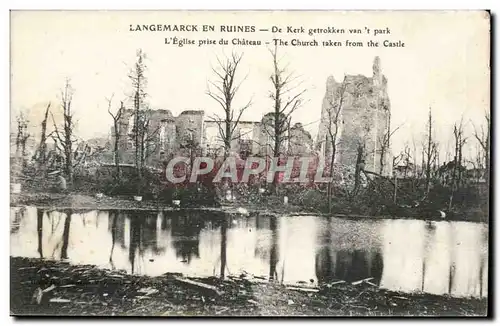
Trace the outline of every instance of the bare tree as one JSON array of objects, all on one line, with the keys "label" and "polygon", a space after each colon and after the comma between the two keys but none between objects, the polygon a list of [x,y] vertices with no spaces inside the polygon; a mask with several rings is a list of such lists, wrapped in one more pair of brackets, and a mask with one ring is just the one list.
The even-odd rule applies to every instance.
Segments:
[{"label": "bare tree", "polygon": [[[470,164],[472,167],[474,172],[471,176],[471,178],[477,183],[481,182],[480,181],[481,177],[485,177],[485,174],[481,175],[480,171],[485,168],[484,167],[484,161],[483,150],[479,143],[476,143],[474,147],[475,148],[469,148],[470,155],[470,159],[466,160],[465,161],[466,164]],[[474,150],[474,153],[471,152]]]},{"label": "bare tree", "polygon": [[151,120],[152,110],[148,108],[139,112],[139,118],[137,119],[138,125],[138,129],[140,148],[140,165],[142,169],[145,166],[148,159],[151,155],[155,153],[158,148],[159,143],[158,139],[160,131],[160,127],[159,126],[153,129],[151,125]]},{"label": "bare tree", "polygon": [[[393,156],[392,161],[392,167],[394,179],[394,184],[393,201],[395,205],[397,201],[397,192],[398,188],[397,183],[398,175],[397,173],[399,164],[404,161],[405,157],[405,155],[402,151],[401,153],[395,156]],[[405,167],[405,174],[407,169]]]},{"label": "bare tree", "polygon": [[72,102],[74,92],[69,79],[67,79],[64,88],[61,93],[61,104],[63,111],[63,126],[62,130],[59,130],[53,115],[51,111],[51,116],[53,121],[55,138],[53,137],[56,143],[56,147],[64,154],[64,165],[65,173],[71,183],[73,180],[73,143],[77,142],[74,138],[74,127],[75,127],[73,119]]},{"label": "bare tree", "polygon": [[474,125],[474,136],[478,142],[482,150],[482,154],[485,171],[485,179],[487,183],[489,183],[490,171],[490,113],[486,113],[484,117],[485,119],[485,124],[481,125],[479,131]]},{"label": "bare tree", "polygon": [[[361,127],[359,138],[358,136],[356,140],[357,144],[356,151],[356,161],[354,177],[354,184],[353,191],[348,195],[352,198],[357,194],[360,188],[361,184],[361,172],[365,175],[368,173],[376,175],[377,173],[370,171],[366,171],[365,168],[366,159],[368,155],[375,152],[367,152],[367,143],[371,133],[372,125],[371,120],[366,115],[360,119],[365,120],[361,122],[362,128]],[[355,96],[360,93],[359,87],[362,83],[358,83],[355,88]]]},{"label": "bare tree", "polygon": [[351,197],[356,195],[357,194],[361,184],[361,172],[364,172],[365,165],[366,149],[366,144],[364,141],[360,141],[359,143],[358,141],[357,152],[355,169],[354,180],[354,187],[352,192],[350,195]]},{"label": "bare tree", "polygon": [[[298,77],[287,69],[288,66],[284,66],[279,62],[278,53],[278,47],[276,46],[270,50],[272,58],[273,68],[273,72],[270,78],[273,87],[270,93],[270,97],[273,101],[272,122],[272,132],[269,132],[268,128],[264,128],[273,141],[272,150],[274,159],[280,156],[282,147],[289,136],[287,133],[289,127],[292,114],[303,105],[303,96],[306,90],[301,87],[302,83],[297,81]],[[277,190],[278,177],[275,173],[273,180],[273,184]]]},{"label": "bare tree", "polygon": [[191,128],[187,128],[188,133],[188,137],[184,138],[179,144],[181,149],[185,150],[188,152],[189,160],[189,169],[192,169],[196,155],[200,154],[201,150],[201,148],[200,144],[198,140],[195,136],[195,130]]},{"label": "bare tree", "polygon": [[345,77],[338,92],[338,96],[335,96],[336,94],[329,99],[329,107],[327,111],[327,115],[328,119],[327,124],[327,140],[331,148],[330,155],[330,163],[329,167],[330,171],[330,180],[327,191],[328,193],[328,203],[329,211],[331,208],[333,175],[334,169],[333,169],[335,160],[338,143],[338,137],[340,129],[340,125],[339,125],[341,113],[344,104],[345,98],[345,93],[347,85]]},{"label": "bare tree", "polygon": [[[412,177],[413,176],[415,176],[416,170],[415,172],[416,167],[415,163],[413,163],[411,162],[412,158],[412,153],[410,148],[409,145],[406,144],[403,151],[403,160],[406,168],[405,169],[404,176],[405,180],[408,176],[408,173],[411,166],[413,169]],[[416,154],[414,151],[413,155],[415,156]]]},{"label": "bare tree", "polygon": [[144,139],[146,119],[145,114],[143,114],[145,99],[147,95],[145,90],[147,85],[147,80],[145,73],[147,68],[145,62],[146,55],[140,48],[136,53],[136,61],[128,76],[132,84],[133,91],[134,111],[134,116],[133,137],[135,148],[135,165],[139,179],[140,181],[142,178],[142,166],[144,154],[143,151],[144,147],[142,142]]},{"label": "bare tree", "polygon": [[330,169],[332,169],[335,160],[338,143],[338,136],[340,129],[340,125],[339,125],[341,113],[344,104],[345,98],[346,82],[344,77],[344,79],[339,90],[338,102],[335,98],[329,100],[328,120],[327,131],[327,139],[330,144],[331,148],[330,154]]},{"label": "bare tree", "polygon": [[449,202],[449,211],[452,207],[453,197],[455,192],[459,190],[462,181],[463,165],[462,167],[463,157],[463,148],[468,138],[464,138],[464,132],[463,119],[461,119],[459,123],[455,123],[453,127],[454,144],[455,146],[453,165],[452,171],[451,184],[451,188]]},{"label": "bare tree", "polygon": [[216,114],[211,118],[218,126],[218,133],[224,144],[224,158],[228,157],[230,153],[232,141],[238,138],[234,134],[243,113],[253,104],[251,99],[243,106],[236,110],[233,106],[233,101],[241,85],[246,80],[246,76],[240,82],[236,82],[236,76],[239,65],[243,57],[243,54],[232,53],[231,57],[226,58],[223,62],[220,58],[217,58],[218,64],[217,68],[211,68],[215,76],[215,81],[209,81],[206,94],[216,101],[220,105],[224,112],[223,117]]},{"label": "bare tree", "polygon": [[21,165],[23,166],[25,165],[26,147],[27,140],[29,139],[30,135],[28,132],[27,128],[28,124],[28,121],[22,112],[18,115],[17,120],[17,125],[16,148],[16,156],[22,155],[21,156]]},{"label": "bare tree", "polygon": [[50,111],[51,102],[50,104],[50,101],[46,108],[44,118],[41,124],[41,134],[40,141],[37,152],[37,161],[40,167],[45,168],[45,167],[47,160],[47,148],[46,141],[48,136],[47,133],[47,125],[48,115]]},{"label": "bare tree", "polygon": [[428,194],[430,190],[431,181],[431,177],[432,167],[437,157],[437,146],[434,140],[433,128],[432,110],[433,109],[429,108],[427,128],[426,142],[422,149],[422,156],[423,166],[425,170],[425,184],[426,194]]},{"label": "bare tree", "polygon": [[120,137],[120,121],[122,117],[124,110],[125,110],[123,101],[120,102],[120,106],[114,114],[111,109],[112,105],[113,94],[111,98],[107,99],[108,103],[108,107],[107,109],[110,116],[112,117],[113,121],[114,144],[113,149],[114,161],[116,169],[116,176],[119,180],[121,176],[120,165],[120,151],[119,147]]},{"label": "bare tree", "polygon": [[400,129],[401,125],[397,126],[394,130],[391,131],[390,125],[391,121],[391,115],[389,111],[388,122],[388,127],[384,131],[378,138],[379,147],[378,152],[380,154],[379,159],[379,172],[382,176],[385,166],[385,160],[390,148],[392,136]]}]

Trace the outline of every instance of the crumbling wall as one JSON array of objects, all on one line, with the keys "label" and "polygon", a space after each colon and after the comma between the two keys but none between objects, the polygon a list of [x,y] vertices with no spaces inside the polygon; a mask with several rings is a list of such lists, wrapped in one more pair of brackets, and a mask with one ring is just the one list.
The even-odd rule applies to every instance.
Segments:
[{"label": "crumbling wall", "polygon": [[[343,96],[342,105],[339,120],[338,143],[335,162],[348,166],[355,166],[358,160],[358,156],[361,152],[361,158],[365,165],[365,169],[374,172],[379,172],[381,151],[384,135],[389,131],[390,104],[387,89],[387,80],[381,72],[380,59],[376,56],[373,66],[373,77],[368,77],[361,75],[347,75],[342,83],[336,82],[332,76],[328,78],[325,96],[323,103],[321,120],[317,143],[317,149],[328,158],[331,154],[331,142],[328,136],[328,127],[331,122],[328,111],[337,108],[331,103],[340,103],[340,97]],[[383,173],[388,174],[391,168],[388,159],[391,149],[387,149],[383,158],[385,165]],[[330,115],[334,116],[335,111]]]},{"label": "crumbling wall", "polygon": [[179,116],[175,118],[176,132],[176,142],[179,147],[178,151],[179,155],[186,156],[186,157],[192,155],[195,151],[199,156],[202,152],[201,148],[203,139],[204,123],[204,111],[200,110],[188,110],[180,113]]},{"label": "crumbling wall", "polygon": [[338,83],[333,76],[328,76],[326,84],[326,89],[322,104],[321,117],[318,135],[315,149],[319,152],[326,157],[330,157],[332,150],[331,138],[329,134],[329,129],[331,125],[332,131],[334,131],[333,120],[335,116],[335,105],[338,104],[340,94],[337,94],[340,90],[341,83]]},{"label": "crumbling wall", "polygon": [[310,154],[313,147],[313,141],[310,133],[306,131],[301,123],[296,123],[290,128],[289,151],[289,155],[299,156],[306,155]]}]

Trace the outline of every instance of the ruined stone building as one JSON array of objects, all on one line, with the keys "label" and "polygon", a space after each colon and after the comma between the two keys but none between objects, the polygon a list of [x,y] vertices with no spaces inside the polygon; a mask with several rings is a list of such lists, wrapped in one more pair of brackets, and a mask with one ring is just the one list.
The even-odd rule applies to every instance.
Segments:
[{"label": "ruined stone building", "polygon": [[[312,137],[308,131],[306,131],[301,123],[296,123],[292,126],[290,122],[281,137],[279,152],[287,155],[302,156],[311,154],[313,150],[313,141]],[[274,142],[275,141],[274,120],[275,114],[271,112],[264,115],[261,121],[257,153],[261,156],[273,156]],[[285,119],[284,115],[281,119]]]},{"label": "ruined stone building", "polygon": [[345,75],[344,80],[340,82],[336,81],[333,76],[327,77],[326,90],[322,105],[321,119],[316,148],[328,161],[332,154],[332,137],[337,129],[335,163],[348,166],[355,166],[359,163],[363,163],[366,170],[387,175],[391,174],[390,151],[386,140],[390,126],[390,103],[387,90],[387,78],[382,74],[380,60],[377,56],[373,63],[373,74],[370,78],[362,75]]},{"label": "ruined stone building", "polygon": [[[328,77],[322,107],[318,137],[314,147],[312,138],[301,123],[289,124],[281,144],[280,153],[298,156],[310,155],[314,151],[319,151],[328,162],[332,152],[332,134],[337,133],[335,163],[351,167],[363,163],[366,170],[387,175],[391,173],[391,153],[386,141],[390,126],[390,103],[387,91],[387,80],[381,70],[380,60],[377,56],[373,63],[373,74],[370,78],[362,75],[346,75],[341,82],[335,80],[333,76]],[[214,121],[208,118],[203,110],[186,110],[175,116],[168,110],[150,110],[148,133],[155,136],[150,138],[154,151],[147,160],[147,164],[155,164],[167,161],[174,156],[197,156],[201,155],[222,156],[224,147],[220,129],[225,127],[224,122]],[[264,115],[261,121],[240,121],[234,131],[231,146],[231,152],[244,158],[250,155],[273,156],[274,139],[273,112]],[[133,110],[125,110],[119,122],[119,132],[120,162],[125,163],[134,163],[134,142],[132,136],[134,120]]]},{"label": "ruined stone building", "polygon": [[[259,150],[258,144],[255,140],[259,137],[260,131],[260,123],[252,121],[240,121],[233,132],[233,139],[231,143],[231,152],[237,154],[241,157],[246,157],[250,155],[255,155]],[[222,156],[224,152],[224,143],[221,134],[220,127],[224,131],[225,123],[221,121],[206,120],[204,127],[204,146],[207,154],[212,155]]]},{"label": "ruined stone building", "polygon": [[290,128],[289,139],[289,153],[292,155],[298,156],[310,154],[313,150],[313,139],[310,133],[304,129],[302,123],[296,123]]},{"label": "ruined stone building", "polygon": [[[149,124],[147,133],[151,134],[149,147],[152,151],[147,160],[147,164],[156,164],[170,159],[174,156],[182,156],[187,157],[204,155],[209,156],[222,156],[224,152],[224,144],[221,134],[221,127],[224,132],[225,125],[224,121],[215,121],[206,117],[204,110],[189,110],[181,112],[178,116],[174,116],[169,110],[149,110]],[[231,143],[231,153],[245,158],[251,155],[264,156],[272,156],[272,150],[274,142],[272,124],[269,120],[272,114],[266,114],[261,121],[240,121],[233,132],[233,139]],[[133,138],[134,110],[124,110],[119,123],[119,154],[121,163],[134,163],[135,147]],[[301,124],[297,123],[289,128],[285,136],[285,140],[282,144],[281,152],[291,155],[305,155],[310,153],[313,148],[312,136],[305,130]],[[114,135],[113,127],[111,131],[112,139]],[[113,138],[111,143],[115,143]]]}]

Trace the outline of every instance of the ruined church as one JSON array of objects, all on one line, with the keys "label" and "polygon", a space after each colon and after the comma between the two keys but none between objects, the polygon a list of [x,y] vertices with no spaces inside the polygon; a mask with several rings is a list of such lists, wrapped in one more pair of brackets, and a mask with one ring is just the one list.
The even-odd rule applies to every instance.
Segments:
[{"label": "ruined church", "polygon": [[380,58],[376,56],[373,63],[373,74],[370,78],[362,75],[345,75],[343,81],[337,82],[333,76],[329,76],[326,83],[326,91],[322,105],[321,119],[316,148],[324,156],[326,161],[330,159],[335,149],[335,159],[333,163],[348,166],[355,166],[361,164],[365,170],[386,175],[391,175],[392,163],[390,159],[391,155],[388,137],[390,133],[390,103],[387,90],[387,78],[382,74]]}]

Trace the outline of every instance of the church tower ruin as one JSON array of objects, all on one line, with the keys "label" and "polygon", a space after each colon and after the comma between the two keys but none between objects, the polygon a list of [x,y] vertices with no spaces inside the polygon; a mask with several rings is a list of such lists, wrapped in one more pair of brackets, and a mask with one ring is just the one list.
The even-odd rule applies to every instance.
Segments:
[{"label": "church tower ruin", "polygon": [[328,77],[326,85],[326,91],[323,101],[321,119],[317,142],[317,149],[324,155],[326,160],[331,157],[332,149],[331,135],[337,129],[335,163],[347,166],[353,166],[362,161],[366,170],[387,175],[391,174],[390,149],[386,140],[387,136],[390,131],[390,103],[387,88],[387,78],[382,74],[380,58],[376,56],[373,63],[373,74],[371,78],[361,75],[346,75],[343,81],[337,83],[333,76]]}]

